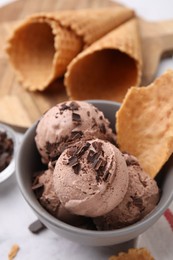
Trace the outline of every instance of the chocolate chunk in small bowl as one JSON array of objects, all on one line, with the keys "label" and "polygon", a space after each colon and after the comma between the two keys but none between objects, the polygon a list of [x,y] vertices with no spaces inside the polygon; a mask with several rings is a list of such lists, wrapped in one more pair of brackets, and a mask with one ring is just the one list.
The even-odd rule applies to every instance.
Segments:
[{"label": "chocolate chunk in small bowl", "polygon": [[0,183],[1,183],[7,179],[14,173],[15,169],[15,159],[14,159],[17,147],[18,141],[17,134],[13,129],[9,127],[4,124],[0,123]]}]

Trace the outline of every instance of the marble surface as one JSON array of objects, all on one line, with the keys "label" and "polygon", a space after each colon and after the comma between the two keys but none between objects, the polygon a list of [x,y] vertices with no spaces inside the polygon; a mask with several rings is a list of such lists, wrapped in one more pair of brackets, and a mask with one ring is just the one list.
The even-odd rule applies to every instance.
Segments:
[{"label": "marble surface", "polygon": [[[17,243],[19,245],[20,249],[15,259],[18,260],[32,260],[39,259],[46,260],[50,259],[57,260],[64,260],[68,259],[75,260],[86,260],[90,259],[97,260],[103,260],[108,259],[109,256],[117,252],[117,246],[105,247],[89,247],[74,243],[62,237],[58,236],[51,231],[47,229],[38,234],[33,234],[29,231],[28,226],[37,219],[35,215],[23,198],[16,183],[15,175],[13,175],[7,181],[0,185],[0,260],[6,260],[10,249],[12,245]],[[139,237],[137,243],[137,247],[147,247],[157,260],[172,260],[173,250],[172,245],[173,237],[173,233],[163,215],[153,226]],[[172,209],[173,205],[171,205]]]},{"label": "marble surface", "polygon": [[[20,249],[15,259],[18,260],[32,260],[39,259],[46,260],[50,259],[57,260],[64,260],[68,259],[75,260],[86,260],[90,259],[97,260],[103,260],[108,259],[108,257],[116,252],[115,246],[109,247],[103,247],[97,248],[80,245],[67,240],[59,236],[48,230],[44,230],[40,234],[34,235],[28,230],[28,226],[37,218],[23,198],[16,183],[15,176],[14,174],[7,181],[0,185],[0,260],[4,260],[8,259],[8,253],[12,245],[16,243],[19,245]],[[163,215],[152,227],[140,236],[137,242],[137,247],[147,247],[151,252],[154,257],[158,260],[172,260],[173,250],[173,233],[168,222]],[[152,0],[154,1],[147,0],[143,1],[125,0],[120,1],[131,7],[135,8],[138,14],[149,20],[169,19],[173,18],[173,1],[169,0]],[[170,58],[164,59],[160,64],[157,74],[158,75],[162,74],[167,68],[173,68],[173,60],[171,56]],[[0,5],[10,2],[10,0],[0,0]],[[173,203],[171,207],[173,210]]]}]

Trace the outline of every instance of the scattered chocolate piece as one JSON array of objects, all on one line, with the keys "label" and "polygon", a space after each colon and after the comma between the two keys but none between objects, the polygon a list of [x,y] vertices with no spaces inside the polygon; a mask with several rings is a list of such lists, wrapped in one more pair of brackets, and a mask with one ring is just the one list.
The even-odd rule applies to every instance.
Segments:
[{"label": "scattered chocolate piece", "polygon": [[90,111],[87,111],[87,114],[89,118],[90,116]]},{"label": "scattered chocolate piece", "polygon": [[46,229],[46,228],[43,223],[39,220],[37,220],[35,221],[28,226],[30,227],[28,227],[31,232],[35,234],[37,234],[41,232],[42,230]]}]

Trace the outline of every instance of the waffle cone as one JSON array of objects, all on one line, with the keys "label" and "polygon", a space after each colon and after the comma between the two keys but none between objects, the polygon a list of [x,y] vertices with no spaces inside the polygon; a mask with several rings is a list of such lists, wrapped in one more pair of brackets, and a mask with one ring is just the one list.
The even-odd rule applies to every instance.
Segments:
[{"label": "waffle cone", "polygon": [[14,31],[8,42],[7,51],[11,62],[17,73],[20,80],[25,88],[32,91],[37,90],[43,90],[55,79],[62,76],[65,73],[67,66],[72,60],[81,50],[89,45],[117,26],[134,16],[133,11],[127,8],[116,6],[118,7],[92,10],[89,9],[77,11],[67,11],[56,13],[52,13],[38,14],[30,17],[21,23]]},{"label": "waffle cone", "polygon": [[106,99],[119,101],[121,102],[125,95],[129,87],[139,85],[141,77],[141,52],[137,20],[134,18],[115,29],[94,43],[89,47],[78,55],[69,65],[65,77],[65,84],[68,94],[71,99]]}]

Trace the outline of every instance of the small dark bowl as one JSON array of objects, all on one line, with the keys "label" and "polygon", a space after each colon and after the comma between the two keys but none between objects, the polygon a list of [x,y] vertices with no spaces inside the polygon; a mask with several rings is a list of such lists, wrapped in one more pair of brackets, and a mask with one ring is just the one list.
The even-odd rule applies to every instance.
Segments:
[{"label": "small dark bowl", "polygon": [[[31,178],[33,173],[39,169],[41,164],[40,157],[37,151],[34,139],[37,121],[25,134],[17,156],[16,167],[17,182],[24,197],[30,206],[44,225],[59,235],[61,235],[69,239],[86,245],[99,246],[104,246],[123,243],[137,237],[155,223],[168,207],[173,199],[173,162],[171,157],[157,177],[158,184],[162,191],[160,201],[153,211],[144,218],[136,223],[127,227],[121,229],[109,231],[101,231],[85,230],[67,224],[57,219],[48,213],[40,204],[37,200],[31,188]],[[113,129],[115,126],[115,112],[120,108],[120,104],[115,102],[100,100],[92,100],[88,101],[100,109],[109,120]]]}]

